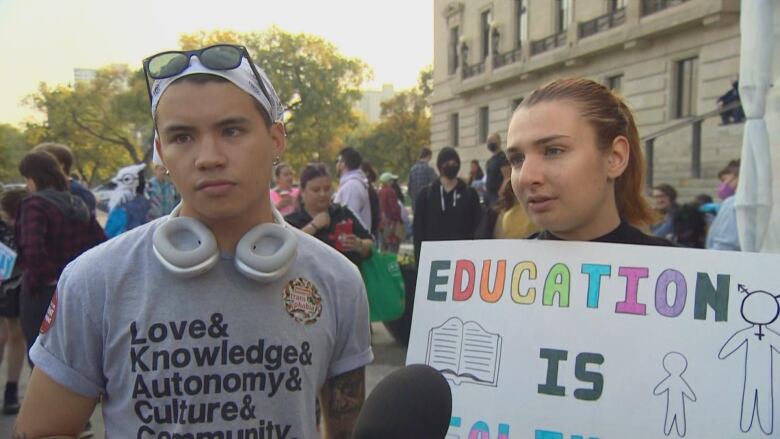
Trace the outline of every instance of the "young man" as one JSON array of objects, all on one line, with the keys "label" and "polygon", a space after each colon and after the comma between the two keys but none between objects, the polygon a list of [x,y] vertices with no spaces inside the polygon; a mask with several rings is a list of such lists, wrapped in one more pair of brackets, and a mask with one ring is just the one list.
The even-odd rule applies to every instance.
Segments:
[{"label": "young man", "polygon": [[503,193],[503,188],[509,181],[511,169],[505,153],[501,148],[501,136],[497,133],[492,133],[487,140],[487,147],[493,156],[486,162],[485,203],[486,207],[491,207],[499,198],[499,194]]},{"label": "young man", "polygon": [[419,260],[422,241],[459,240],[466,240],[473,239],[482,214],[479,196],[474,188],[470,187],[457,176],[460,169],[460,158],[456,150],[451,147],[446,147],[439,151],[437,158],[437,166],[440,175],[439,180],[434,182],[420,192],[417,197],[413,222],[413,232],[416,262]]},{"label": "young man", "polygon": [[365,174],[360,168],[362,161],[360,153],[351,147],[346,147],[339,152],[337,167],[340,177],[339,187],[334,199],[335,202],[349,208],[361,222],[366,229],[371,229],[372,221],[371,207],[368,189],[369,182]]},{"label": "young man", "polygon": [[[284,223],[270,204],[269,187],[273,164],[286,148],[282,105],[265,73],[253,65],[243,46],[220,45],[189,52],[168,52],[148,58],[143,65],[151,80],[152,111],[159,140],[154,146],[183,199],[177,218],[164,217],[136,228],[83,255],[63,273],[49,315],[31,355],[36,364],[16,426],[15,437],[35,438],[78,433],[100,397],[108,437],[223,437],[316,438],[315,403],[318,394],[322,403],[325,438],[349,438],[364,397],[364,367],[371,359],[366,293],[358,269],[333,249]],[[163,254],[188,233],[214,237],[213,266],[188,278],[174,273],[178,263]],[[275,230],[284,249],[297,241],[297,250],[282,262],[253,252],[255,240],[236,246],[249,230]],[[260,280],[248,274],[257,259],[290,266]],[[183,223],[179,232],[154,236],[156,230]],[[198,245],[190,238],[181,244]]]},{"label": "young man", "polygon": [[411,199],[412,208],[414,208],[416,199],[420,191],[421,190],[426,187],[437,179],[436,171],[428,164],[432,158],[432,151],[428,148],[422,148],[419,155],[418,160],[412,167],[409,172],[408,189],[408,193]]}]

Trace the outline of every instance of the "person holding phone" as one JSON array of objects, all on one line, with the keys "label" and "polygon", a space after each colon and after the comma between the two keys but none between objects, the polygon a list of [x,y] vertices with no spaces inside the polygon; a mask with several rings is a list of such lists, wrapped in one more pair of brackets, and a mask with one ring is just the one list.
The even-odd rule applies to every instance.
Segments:
[{"label": "person holding phone", "polygon": [[332,180],[326,166],[320,163],[307,165],[302,171],[300,178],[302,208],[284,218],[288,223],[317,238],[333,247],[355,264],[359,266],[362,260],[370,256],[373,244],[373,240],[370,234],[349,208],[331,201],[333,190]]},{"label": "person holding phone", "polygon": [[536,89],[514,112],[508,130],[507,155],[511,168],[511,182],[514,192],[526,210],[531,221],[541,228],[541,232],[533,236],[537,239],[618,243],[648,245],[672,245],[669,241],[643,233],[655,219],[655,215],[643,193],[644,163],[638,134],[633,115],[624,102],[606,87],[589,79],[573,78],[553,81]]}]

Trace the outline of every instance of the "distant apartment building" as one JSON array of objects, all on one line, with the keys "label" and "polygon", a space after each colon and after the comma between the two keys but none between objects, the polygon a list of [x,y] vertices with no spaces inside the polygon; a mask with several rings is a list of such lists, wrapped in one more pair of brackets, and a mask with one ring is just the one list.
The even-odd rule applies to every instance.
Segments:
[{"label": "distant apartment building", "polygon": [[74,83],[87,82],[92,81],[96,76],[98,70],[92,69],[78,68],[74,68]]},{"label": "distant apartment building", "polygon": [[646,140],[653,134],[676,125],[683,126],[643,144],[649,159],[648,171],[653,183],[669,183],[679,188],[683,200],[703,192],[712,194],[719,169],[730,159],[740,157],[743,124],[721,126],[717,113],[699,123],[697,117],[716,110],[716,99],[730,88],[739,71],[740,34],[739,25],[740,0],[434,0],[434,91],[432,97],[432,145],[435,150],[449,145],[458,148],[463,162],[473,159],[486,160],[489,155],[484,142],[491,132],[499,132],[504,142],[510,117],[517,105],[537,86],[560,77],[582,76],[601,82],[623,95],[635,113],[641,136]]},{"label": "distant apartment building", "polygon": [[381,117],[381,103],[393,97],[395,93],[394,88],[392,84],[384,84],[380,90],[364,90],[362,98],[357,102],[355,104],[354,108],[365,116],[368,121],[372,123],[375,123],[379,121]]}]

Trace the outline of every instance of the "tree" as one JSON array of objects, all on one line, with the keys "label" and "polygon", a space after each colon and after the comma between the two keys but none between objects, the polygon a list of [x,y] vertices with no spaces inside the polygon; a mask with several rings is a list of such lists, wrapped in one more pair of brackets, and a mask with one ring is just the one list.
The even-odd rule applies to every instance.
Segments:
[{"label": "tree", "polygon": [[26,142],[24,133],[18,129],[8,124],[0,124],[0,181],[4,182],[17,181],[21,180],[18,169],[18,164],[28,147]]},{"label": "tree", "polygon": [[420,149],[430,145],[430,109],[427,100],[432,91],[432,68],[428,67],[420,72],[417,86],[409,90],[403,91],[381,104],[382,108],[381,121],[368,130],[357,133],[351,140],[361,152],[364,158],[372,163],[379,172],[390,171],[405,179],[410,168],[417,159]]},{"label": "tree", "polygon": [[137,163],[147,160],[151,150],[150,137],[152,130],[147,91],[142,71],[119,65],[112,65],[99,70],[93,80],[73,85],[50,87],[46,84],[40,84],[38,92],[28,97],[28,103],[46,115],[46,122],[40,125],[28,125],[29,138],[35,142],[48,141],[64,143],[72,149],[76,158],[76,169],[90,182],[107,178],[118,168],[129,163]]},{"label": "tree", "polygon": [[333,161],[347,134],[358,125],[358,119],[352,109],[352,104],[361,97],[360,87],[370,76],[370,70],[361,60],[342,56],[335,46],[320,37],[301,33],[293,34],[274,27],[261,32],[239,33],[231,31],[201,32],[183,35],[179,40],[183,49],[188,50],[221,42],[240,43],[248,48],[254,61],[265,71],[285,106],[289,111],[285,121],[288,138],[288,148],[284,159],[296,168],[314,160],[329,162]]}]

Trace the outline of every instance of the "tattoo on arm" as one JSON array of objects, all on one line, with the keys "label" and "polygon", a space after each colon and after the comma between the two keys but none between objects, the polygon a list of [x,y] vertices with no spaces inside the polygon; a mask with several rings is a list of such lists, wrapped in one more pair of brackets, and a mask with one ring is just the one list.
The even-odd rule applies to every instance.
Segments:
[{"label": "tattoo on arm", "polygon": [[365,371],[363,367],[334,377],[327,382],[323,391],[323,401],[326,430],[328,439],[351,437],[352,431],[365,398]]}]

